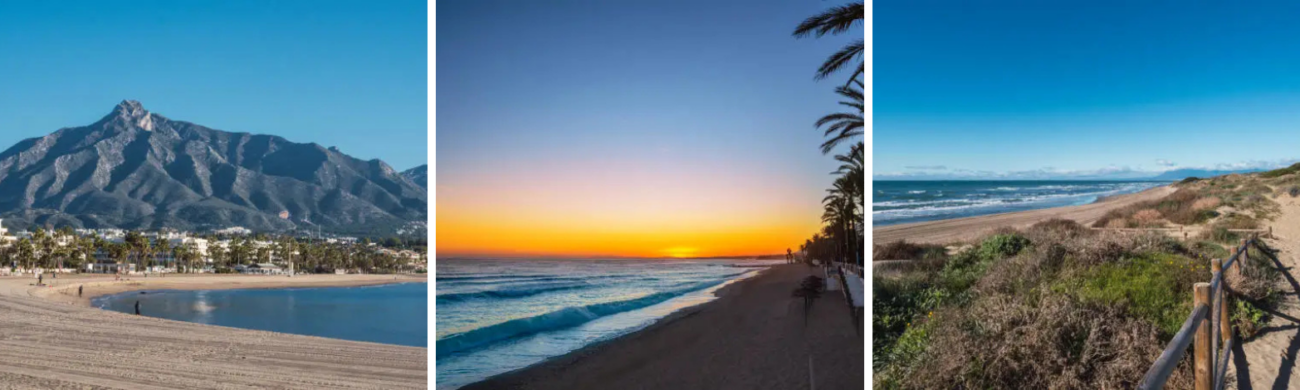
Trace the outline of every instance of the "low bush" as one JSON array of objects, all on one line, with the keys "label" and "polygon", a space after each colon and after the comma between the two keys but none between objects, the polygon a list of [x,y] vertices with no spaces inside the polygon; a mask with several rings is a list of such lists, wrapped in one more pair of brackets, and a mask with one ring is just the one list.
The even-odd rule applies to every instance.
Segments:
[{"label": "low bush", "polygon": [[909,243],[903,240],[899,240],[882,245],[874,245],[872,257],[873,261],[886,260],[924,260],[941,259],[946,257],[946,249],[942,246],[927,244],[919,244]]},{"label": "low bush", "polygon": [[1297,163],[1287,167],[1264,172],[1263,172],[1258,175],[1262,178],[1274,178],[1295,173],[1300,171],[1300,163]]},{"label": "low bush", "polygon": [[1163,332],[1163,336],[1172,337],[1186,319],[1192,308],[1191,290],[1194,283],[1211,279],[1207,264],[1183,256],[1161,253],[1149,253],[1121,262],[1104,264],[1089,270],[1073,280],[1067,280],[1053,286],[1053,290],[1075,296],[1083,301],[1121,307],[1138,317],[1156,324]]}]

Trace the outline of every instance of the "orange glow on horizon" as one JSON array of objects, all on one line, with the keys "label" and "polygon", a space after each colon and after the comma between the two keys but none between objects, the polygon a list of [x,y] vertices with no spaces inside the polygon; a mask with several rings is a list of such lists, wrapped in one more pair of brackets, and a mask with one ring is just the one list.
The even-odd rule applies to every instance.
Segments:
[{"label": "orange glow on horizon", "polygon": [[[685,258],[784,254],[787,248],[795,248],[820,229],[820,189],[773,185],[769,179],[731,175],[721,179],[699,175],[650,175],[609,180],[596,180],[576,174],[535,173],[523,169],[475,179],[473,183],[445,182],[439,177],[436,201],[436,250],[439,257],[603,257]],[[607,185],[593,182],[618,183]]]}]

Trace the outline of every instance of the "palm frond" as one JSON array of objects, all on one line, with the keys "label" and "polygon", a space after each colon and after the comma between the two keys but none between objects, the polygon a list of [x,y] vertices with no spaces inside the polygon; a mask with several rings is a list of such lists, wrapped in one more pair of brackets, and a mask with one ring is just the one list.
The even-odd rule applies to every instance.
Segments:
[{"label": "palm frond", "polygon": [[[830,56],[820,67],[815,77],[817,81],[825,78],[849,64],[853,59],[861,59],[864,48],[864,42],[860,40],[855,43],[846,46],[839,51]],[[861,70],[858,70],[850,80],[857,77]]]},{"label": "palm frond", "polygon": [[864,3],[857,3],[832,8],[822,13],[806,19],[798,25],[793,34],[798,39],[814,33],[817,38],[829,34],[836,34],[844,32],[851,28],[853,23],[863,21],[865,14]]}]

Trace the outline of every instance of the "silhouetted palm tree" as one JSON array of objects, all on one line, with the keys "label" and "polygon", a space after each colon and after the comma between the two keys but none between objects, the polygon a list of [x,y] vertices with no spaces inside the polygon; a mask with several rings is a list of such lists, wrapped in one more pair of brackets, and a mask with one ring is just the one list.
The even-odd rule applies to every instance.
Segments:
[{"label": "silhouetted palm tree", "polygon": [[[796,38],[802,38],[811,35],[821,37],[827,34],[836,35],[847,31],[856,23],[861,23],[864,18],[864,3],[855,3],[835,7],[815,16],[806,19],[798,25],[793,34]],[[848,79],[853,80],[863,73],[864,67],[862,60],[864,45],[864,40],[859,40],[846,46],[827,59],[818,70],[815,78],[819,80],[825,78],[849,64],[855,59],[859,61],[858,67]]]},{"label": "silhouetted palm tree", "polygon": [[821,146],[822,154],[828,154],[840,143],[863,135],[864,117],[864,108],[863,83],[859,80],[852,80],[850,85],[838,87],[835,92],[849,99],[849,101],[843,101],[839,104],[853,108],[854,111],[830,114],[823,117],[816,122],[815,126],[819,129],[826,125],[824,136],[829,138]]}]

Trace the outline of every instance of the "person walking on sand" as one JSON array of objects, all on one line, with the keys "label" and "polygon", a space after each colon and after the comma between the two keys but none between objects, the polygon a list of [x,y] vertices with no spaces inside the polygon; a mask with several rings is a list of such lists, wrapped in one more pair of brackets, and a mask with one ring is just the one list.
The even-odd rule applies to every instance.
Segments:
[{"label": "person walking on sand", "polygon": [[43,285],[43,274],[38,274],[38,286]]},{"label": "person walking on sand", "polygon": [[137,300],[134,305],[135,313],[136,315],[140,315],[141,314],[140,309],[140,302]]},{"label": "person walking on sand", "polygon": [[78,296],[79,298],[82,297],[82,296],[84,285],[78,287]]}]

